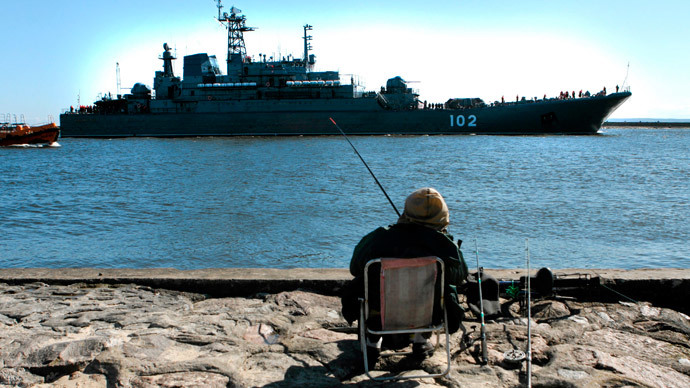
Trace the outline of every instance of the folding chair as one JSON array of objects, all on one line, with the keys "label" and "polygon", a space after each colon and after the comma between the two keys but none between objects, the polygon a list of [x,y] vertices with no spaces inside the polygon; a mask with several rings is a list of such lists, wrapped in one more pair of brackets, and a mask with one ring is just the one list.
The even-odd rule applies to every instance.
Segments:
[{"label": "folding chair", "polygon": [[[416,258],[381,258],[369,261],[364,268],[364,299],[360,298],[360,339],[364,362],[365,371],[368,377],[374,380],[385,380],[443,377],[450,371],[450,357],[449,335],[444,297],[444,263],[440,258],[431,256]],[[367,351],[367,334],[379,336],[397,334],[433,333],[436,333],[436,349],[439,345],[441,332],[445,333],[446,343],[447,367],[442,373],[407,376],[402,375],[373,377],[369,370]],[[376,325],[366,323],[370,316],[376,317],[377,311],[370,309],[369,288],[369,272],[371,265],[380,264],[379,278],[380,284],[380,330],[371,328]],[[382,352],[380,356],[403,355],[412,352]],[[436,300],[437,310],[435,315],[434,309]],[[443,310],[441,315],[438,310]]]}]

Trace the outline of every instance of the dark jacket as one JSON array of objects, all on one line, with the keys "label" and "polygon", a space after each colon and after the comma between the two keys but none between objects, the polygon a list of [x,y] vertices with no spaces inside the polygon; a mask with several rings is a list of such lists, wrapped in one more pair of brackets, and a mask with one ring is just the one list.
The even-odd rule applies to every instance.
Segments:
[{"label": "dark jacket", "polygon": [[[411,258],[427,256],[436,256],[444,261],[445,269],[445,285],[446,303],[450,332],[458,330],[463,311],[458,302],[457,289],[466,279],[468,270],[458,244],[456,244],[450,234],[443,233],[424,226],[412,223],[397,224],[384,228],[378,228],[364,237],[355,248],[350,265],[350,272],[355,277],[344,291],[342,298],[343,315],[349,323],[359,318],[359,305],[358,298],[363,296],[364,291],[363,278],[364,267],[369,260],[388,257],[399,258]],[[377,276],[370,276],[370,281]],[[369,298],[373,301],[377,298]]]}]

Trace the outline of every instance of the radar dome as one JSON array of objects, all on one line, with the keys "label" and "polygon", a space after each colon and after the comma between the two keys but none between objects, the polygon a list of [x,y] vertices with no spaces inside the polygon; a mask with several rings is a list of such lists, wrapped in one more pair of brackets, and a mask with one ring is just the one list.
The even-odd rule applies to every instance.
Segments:
[{"label": "radar dome", "polygon": [[387,83],[386,84],[386,90],[389,92],[403,92],[406,90],[407,86],[405,80],[399,76],[396,76],[396,77],[388,79]]},{"label": "radar dome", "polygon": [[143,96],[148,95],[151,93],[151,89],[147,86],[141,83],[135,83],[131,90],[131,93],[135,96]]}]

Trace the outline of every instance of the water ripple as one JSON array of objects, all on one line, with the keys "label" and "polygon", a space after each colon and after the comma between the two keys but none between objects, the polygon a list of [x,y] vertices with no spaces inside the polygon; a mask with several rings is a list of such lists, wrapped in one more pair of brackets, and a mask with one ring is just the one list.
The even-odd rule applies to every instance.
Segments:
[{"label": "water ripple", "polygon": [[[373,228],[395,222],[395,213],[349,145],[339,137],[150,139],[61,139],[61,147],[37,149],[0,149],[4,172],[0,176],[2,244],[2,267],[172,267],[184,269],[218,267],[334,267],[347,268],[355,243]],[[352,140],[401,211],[405,196],[418,187],[434,186],[444,194],[451,211],[451,230],[458,239],[479,241],[482,266],[504,268],[523,267],[525,238],[529,238],[534,266],[600,268],[690,267],[690,223],[686,217],[690,212],[690,130],[617,129],[603,136],[564,137],[498,137],[484,136],[356,137]],[[465,255],[471,257],[471,247],[464,247]]]}]

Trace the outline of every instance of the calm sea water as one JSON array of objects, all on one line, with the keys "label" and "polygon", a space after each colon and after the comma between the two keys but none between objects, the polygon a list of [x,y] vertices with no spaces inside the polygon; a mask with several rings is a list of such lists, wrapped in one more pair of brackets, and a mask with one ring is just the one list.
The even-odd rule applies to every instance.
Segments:
[{"label": "calm sea water", "polygon": [[[310,267],[347,268],[355,244],[365,234],[379,226],[396,222],[395,212],[345,140],[340,137],[246,138],[124,139],[61,139],[57,148],[0,148],[0,188],[1,214],[0,267],[172,267],[182,269],[218,267]],[[487,136],[357,137],[351,139],[402,212],[405,197],[418,187],[435,186],[447,200],[451,214],[451,233],[465,242],[462,248],[470,266],[474,266],[474,239],[478,242],[481,265],[492,268],[524,267],[527,238],[533,267],[572,268],[601,268],[690,267],[690,129],[607,129],[602,136],[505,137]]]}]

